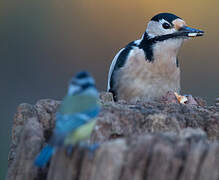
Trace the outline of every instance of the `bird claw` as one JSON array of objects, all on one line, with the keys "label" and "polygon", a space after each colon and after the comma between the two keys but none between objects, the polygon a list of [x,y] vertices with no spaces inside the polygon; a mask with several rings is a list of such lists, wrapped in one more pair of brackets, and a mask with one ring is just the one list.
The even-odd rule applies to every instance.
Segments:
[{"label": "bird claw", "polygon": [[96,149],[98,149],[100,145],[97,143],[89,145],[87,144],[80,144],[80,147],[85,148],[92,152],[96,151]]},{"label": "bird claw", "polygon": [[[95,152],[100,146],[101,145],[97,143],[90,145],[81,143],[80,145],[79,143],[79,147],[89,150],[88,151],[89,156],[91,156],[92,157]],[[66,152],[68,156],[71,156],[73,152],[74,146],[72,145],[68,145],[66,148]]]},{"label": "bird claw", "polygon": [[90,145],[88,149],[92,152],[95,152],[100,146],[100,144],[96,143],[91,145]]},{"label": "bird claw", "polygon": [[67,155],[70,156],[72,155],[73,149],[73,145],[68,145],[66,148]]},{"label": "bird claw", "polygon": [[84,148],[88,150],[88,154],[90,158],[92,158],[95,152],[100,146],[100,144],[96,143],[94,144],[89,145],[87,144],[80,144],[80,147]]},{"label": "bird claw", "polygon": [[88,154],[91,159],[93,157],[95,152],[100,146],[100,144],[97,143],[90,145],[88,148],[89,151]]}]

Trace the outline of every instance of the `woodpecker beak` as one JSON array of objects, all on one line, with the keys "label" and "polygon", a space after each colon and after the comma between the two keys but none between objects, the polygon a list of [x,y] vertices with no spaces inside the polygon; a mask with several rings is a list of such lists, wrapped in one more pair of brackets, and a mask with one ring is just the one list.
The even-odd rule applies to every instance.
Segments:
[{"label": "woodpecker beak", "polygon": [[179,31],[179,32],[182,36],[191,37],[203,36],[204,35],[204,31],[197,29],[191,28],[187,26],[184,26],[180,28]]}]

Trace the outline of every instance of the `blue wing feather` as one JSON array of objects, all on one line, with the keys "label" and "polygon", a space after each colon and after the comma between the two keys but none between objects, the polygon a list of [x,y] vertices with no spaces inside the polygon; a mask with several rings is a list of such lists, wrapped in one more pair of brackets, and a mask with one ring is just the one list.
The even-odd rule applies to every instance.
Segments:
[{"label": "blue wing feather", "polygon": [[71,115],[64,115],[60,113],[57,113],[56,116],[57,121],[56,122],[55,132],[60,133],[64,132],[67,133],[74,130],[88,122],[98,115],[100,108],[98,107],[96,107],[89,110],[83,111],[83,112]]},{"label": "blue wing feather", "polygon": [[89,120],[89,117],[85,114],[80,113],[72,115],[64,115],[57,113],[57,120],[55,130],[55,134],[58,133],[68,133],[68,132],[78,128],[79,127],[84,124]]},{"label": "blue wing feather", "polygon": [[95,118],[99,113],[100,112],[100,108],[101,107],[97,106],[93,108],[85,111],[81,113],[85,114],[91,119]]}]

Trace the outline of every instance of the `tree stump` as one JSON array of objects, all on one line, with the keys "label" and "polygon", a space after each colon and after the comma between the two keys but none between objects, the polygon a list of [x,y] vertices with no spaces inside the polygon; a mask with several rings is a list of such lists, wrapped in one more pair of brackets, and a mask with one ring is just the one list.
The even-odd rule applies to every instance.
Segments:
[{"label": "tree stump", "polygon": [[47,167],[43,169],[36,168],[33,164],[35,158],[42,148],[48,141],[55,123],[55,113],[60,103],[59,101],[51,100],[40,100],[35,105],[23,104],[19,105],[17,112],[15,115],[12,131],[12,139],[11,148],[9,154],[8,180],[66,180],[70,179],[81,180],[141,180],[145,179],[150,180],[159,180],[163,179],[174,180],[197,180],[201,179],[210,180],[219,180],[219,107],[215,106],[206,106],[202,100],[197,98],[196,99],[198,105],[182,105],[164,98],[157,101],[141,102],[141,101],[131,104],[122,101],[115,103],[109,93],[101,93],[102,111],[97,119],[97,123],[90,139],[90,143],[98,142],[101,143],[100,147],[93,153],[86,149],[79,147],[75,147],[72,153],[68,154],[65,148],[60,148],[52,158]]}]

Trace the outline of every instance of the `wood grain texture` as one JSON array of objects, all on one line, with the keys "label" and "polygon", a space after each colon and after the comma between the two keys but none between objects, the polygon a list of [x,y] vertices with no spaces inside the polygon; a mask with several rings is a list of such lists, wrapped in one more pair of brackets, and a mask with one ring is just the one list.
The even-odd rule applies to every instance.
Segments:
[{"label": "wood grain texture", "polygon": [[196,99],[199,105],[182,105],[167,98],[164,98],[159,101],[139,102],[132,104],[121,101],[115,104],[109,94],[101,94],[102,111],[97,119],[97,123],[90,140],[90,143],[97,142],[101,143],[100,147],[92,154],[88,149],[76,146],[71,154],[67,153],[64,147],[57,150],[47,167],[43,169],[38,169],[32,164],[35,158],[42,148],[48,141],[55,123],[55,113],[60,102],[52,100],[39,100],[36,105],[22,104],[20,105],[15,116],[12,131],[12,140],[11,149],[9,155],[9,163],[7,180],[66,180],[70,179],[79,180],[141,180],[145,179],[150,180],[159,180],[163,179],[174,180],[219,180],[219,108],[215,106],[205,106],[202,100]]}]

